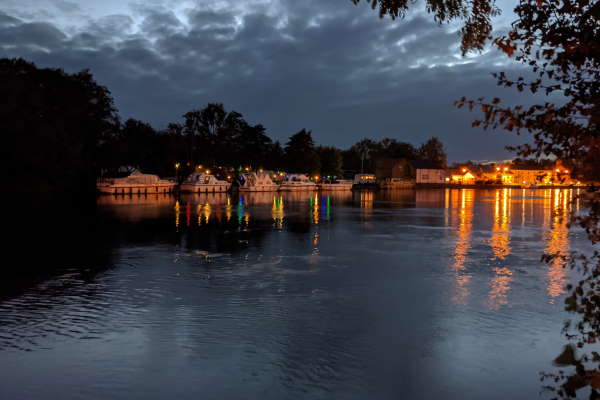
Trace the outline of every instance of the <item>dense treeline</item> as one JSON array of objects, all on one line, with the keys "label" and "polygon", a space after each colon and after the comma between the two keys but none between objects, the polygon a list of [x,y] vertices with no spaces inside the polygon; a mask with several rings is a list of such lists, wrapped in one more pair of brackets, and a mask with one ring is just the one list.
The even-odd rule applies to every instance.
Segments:
[{"label": "dense treeline", "polygon": [[5,160],[8,171],[15,171],[10,177],[14,192],[24,195],[23,200],[44,203],[62,198],[74,193],[80,194],[93,194],[95,190],[95,176],[99,166],[98,145],[112,138],[118,125],[118,118],[109,90],[94,82],[92,75],[87,70],[71,75],[59,69],[39,69],[33,64],[20,59],[0,59],[0,87],[2,91],[0,98],[0,129],[14,145]]},{"label": "dense treeline", "polygon": [[248,167],[256,169],[280,170],[339,177],[361,171],[374,172],[376,159],[383,158],[405,158],[411,160],[428,160],[442,166],[446,166],[446,155],[439,139],[432,138],[418,148],[409,143],[387,138],[380,141],[364,139],[346,151],[330,146],[317,146],[314,142],[311,131],[303,129],[291,136],[284,146],[268,137],[264,126],[248,124],[240,113],[226,110],[223,104],[209,103],[205,108],[190,111],[184,114],[182,123],[171,123],[165,130],[157,131],[145,122],[129,119],[118,128],[113,140],[102,144],[104,174],[116,175],[135,168],[165,176],[173,176],[175,163],[181,164],[181,175],[184,176],[200,165],[207,168],[216,166],[229,167],[237,170]]},{"label": "dense treeline", "polygon": [[365,139],[343,151],[335,147],[315,145],[311,130],[303,129],[292,135],[284,145],[268,137],[265,126],[249,124],[239,112],[226,110],[223,104],[211,103],[200,109],[194,109],[183,114],[180,121],[171,123],[163,130],[157,130],[149,124],[135,119],[120,120],[109,90],[95,82],[89,70],[71,75],[60,69],[42,69],[22,59],[0,59],[0,84],[4,91],[0,111],[2,129],[16,144],[7,161],[18,170],[13,177],[17,193],[28,195],[32,199],[61,198],[93,193],[96,177],[125,175],[135,169],[164,176],[176,176],[175,165],[179,165],[179,177],[183,177],[200,165],[209,168],[217,166],[235,169],[250,167],[340,177],[358,172],[373,172],[377,158],[399,157],[414,160],[429,160],[444,166],[447,160],[442,143],[433,137],[419,147],[389,138],[378,141]]}]

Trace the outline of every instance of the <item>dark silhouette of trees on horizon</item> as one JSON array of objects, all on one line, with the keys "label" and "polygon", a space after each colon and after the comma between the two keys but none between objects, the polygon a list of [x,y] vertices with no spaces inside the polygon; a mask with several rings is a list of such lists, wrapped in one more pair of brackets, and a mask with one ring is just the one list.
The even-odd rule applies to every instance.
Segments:
[{"label": "dark silhouette of trees on horizon", "polygon": [[0,113],[2,128],[17,145],[7,160],[16,172],[12,177],[16,192],[41,203],[48,199],[54,199],[93,197],[96,178],[126,175],[136,169],[166,177],[175,176],[175,164],[180,165],[179,178],[183,177],[201,167],[208,169],[217,166],[237,171],[247,168],[276,170],[340,177],[364,170],[374,172],[374,160],[381,157],[393,157],[413,159],[432,158],[445,158],[442,144],[436,139],[432,139],[418,148],[409,143],[387,138],[380,141],[365,139],[344,151],[332,146],[316,146],[310,130],[303,129],[292,135],[283,147],[268,136],[266,128],[260,124],[253,125],[247,122],[241,113],[227,110],[222,103],[208,103],[205,107],[191,110],[183,114],[180,121],[169,123],[165,129],[158,130],[146,122],[130,118],[122,122],[114,105],[109,89],[96,83],[88,70],[71,75],[60,69],[40,68],[22,59],[0,59],[0,82],[5,92]]},{"label": "dark silhouette of trees on horizon", "polygon": [[39,69],[34,64],[21,59],[0,59],[0,85],[2,92],[0,107],[0,122],[2,131],[14,145],[6,159],[8,171],[16,171],[11,176],[13,191],[21,196],[22,201],[33,204],[42,204],[59,201],[65,198],[87,196],[95,193],[95,178],[109,155],[102,152],[102,147],[113,139],[119,125],[119,119],[109,90],[95,82],[91,73],[85,70],[75,74],[69,74],[60,69]]}]

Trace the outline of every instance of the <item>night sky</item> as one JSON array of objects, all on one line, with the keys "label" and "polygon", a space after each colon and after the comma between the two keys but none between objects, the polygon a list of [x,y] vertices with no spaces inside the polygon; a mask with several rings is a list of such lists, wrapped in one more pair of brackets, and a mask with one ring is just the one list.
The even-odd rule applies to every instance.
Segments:
[{"label": "night sky", "polygon": [[[132,2],[117,0],[82,0],[75,2],[56,0],[2,0],[0,7],[0,57],[24,57],[42,67],[60,67],[71,73],[89,67],[98,82],[110,88],[123,120],[130,117],[148,121],[160,130],[169,122],[177,122],[185,111],[205,106],[209,102],[223,102],[227,109],[241,112],[250,123],[262,123],[271,137],[284,143],[290,135],[303,128],[312,130],[316,143],[346,148],[364,137],[375,139],[389,137],[418,144],[433,136],[442,138],[451,161],[476,160],[498,160],[513,157],[503,146],[523,142],[526,138],[503,132],[494,133],[472,128],[470,123],[478,114],[456,109],[452,103],[460,97],[501,97],[513,103],[527,101],[513,90],[497,88],[490,72],[499,71],[518,73],[520,67],[494,49],[461,57],[456,24],[439,25],[417,5],[404,20],[381,19],[367,4],[354,5],[348,0],[265,0],[181,1],[159,0]],[[497,30],[505,29],[511,17],[506,13],[495,21]]]}]

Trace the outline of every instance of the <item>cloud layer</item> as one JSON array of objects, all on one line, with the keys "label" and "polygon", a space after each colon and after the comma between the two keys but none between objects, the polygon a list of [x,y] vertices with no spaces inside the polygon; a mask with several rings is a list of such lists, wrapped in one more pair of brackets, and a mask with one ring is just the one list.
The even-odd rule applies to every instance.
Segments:
[{"label": "cloud layer", "polygon": [[57,0],[19,2],[9,0],[0,13],[0,56],[22,57],[44,67],[61,67],[71,72],[89,68],[100,83],[109,87],[122,116],[144,119],[160,129],[192,108],[199,108],[210,102],[224,102],[227,108],[239,111],[251,122],[265,124],[271,137],[284,141],[301,128],[312,129],[317,142],[345,148],[363,137],[379,138],[392,137],[418,144],[433,135],[444,140],[451,160],[507,158],[508,154],[502,147],[519,142],[512,134],[483,132],[469,126],[477,114],[455,109],[451,102],[460,97],[497,96],[514,100],[514,93],[497,88],[489,72],[516,69],[495,51],[464,58],[459,53],[456,26],[435,24],[424,12],[417,10],[401,21],[382,20],[366,5],[353,6],[348,0],[322,1],[315,0],[174,2],[159,0],[124,6],[122,2],[105,1],[102,6]]}]

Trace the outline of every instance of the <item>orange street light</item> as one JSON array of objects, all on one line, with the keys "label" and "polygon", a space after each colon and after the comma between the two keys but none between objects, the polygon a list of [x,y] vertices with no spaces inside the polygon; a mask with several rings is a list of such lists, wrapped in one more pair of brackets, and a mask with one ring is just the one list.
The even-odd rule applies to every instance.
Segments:
[{"label": "orange street light", "polygon": [[463,173],[467,171],[466,167],[465,169],[464,167],[462,170]]}]

